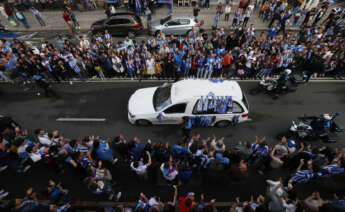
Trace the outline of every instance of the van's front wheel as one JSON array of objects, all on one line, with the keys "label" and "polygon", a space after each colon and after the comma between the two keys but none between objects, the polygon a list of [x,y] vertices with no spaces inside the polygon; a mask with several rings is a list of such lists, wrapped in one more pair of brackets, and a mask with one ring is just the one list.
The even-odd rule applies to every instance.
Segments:
[{"label": "van's front wheel", "polygon": [[149,121],[144,119],[140,119],[136,121],[136,124],[140,126],[149,126],[153,124]]},{"label": "van's front wheel", "polygon": [[220,121],[215,124],[216,127],[220,128],[224,128],[229,126],[230,125],[230,121],[222,120],[224,121]]}]

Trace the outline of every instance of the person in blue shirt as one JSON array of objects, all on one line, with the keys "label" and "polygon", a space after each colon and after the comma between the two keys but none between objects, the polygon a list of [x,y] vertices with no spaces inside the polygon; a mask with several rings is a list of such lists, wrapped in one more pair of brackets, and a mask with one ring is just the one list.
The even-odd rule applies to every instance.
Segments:
[{"label": "person in blue shirt", "polygon": [[183,132],[183,136],[185,140],[186,138],[186,140],[191,137],[190,136],[192,125],[192,119],[189,117],[184,117],[183,120],[184,121],[183,124],[182,130]]},{"label": "person in blue shirt", "polygon": [[77,61],[73,56],[69,56],[68,59],[68,63],[71,69],[75,71],[74,72],[78,75],[81,80],[84,80],[85,78],[85,77],[81,71],[80,67],[78,66]]},{"label": "person in blue shirt", "polygon": [[186,182],[191,178],[192,174],[192,169],[189,164],[188,161],[184,161],[181,163],[183,164],[178,167],[178,169],[179,179],[183,182],[185,183]]},{"label": "person in blue shirt", "polygon": [[304,164],[304,159],[301,159],[300,162],[299,166],[297,168],[296,172],[292,174],[290,179],[288,182],[288,187],[291,188],[292,188],[292,184],[301,183],[306,183],[315,178],[316,176],[313,171],[312,159],[310,159],[308,160],[307,169],[302,169],[302,168]]},{"label": "person in blue shirt", "polygon": [[112,149],[110,149],[108,142],[105,141],[101,139],[96,139],[93,144],[93,148],[97,155],[99,159],[105,161],[109,161],[113,163],[114,164],[116,163],[118,159],[114,157],[114,153],[113,153]]},{"label": "person in blue shirt", "polygon": [[64,188],[63,187],[60,183],[56,184],[53,180],[49,180],[49,185],[47,189],[49,197],[49,199],[53,202],[57,203],[60,202],[65,204],[67,203],[71,203],[74,201],[68,193],[68,190]]},{"label": "person in blue shirt", "polygon": [[254,167],[255,167],[259,174],[263,175],[263,170],[265,169],[267,164],[266,164],[268,160],[270,155],[269,148],[266,144],[266,137],[263,137],[263,138],[259,140],[259,139],[256,135],[256,140],[252,145],[253,153],[249,161],[249,164]]},{"label": "person in blue shirt", "polygon": [[131,147],[129,152],[131,156],[132,159],[136,161],[141,159],[144,153],[144,147],[141,143],[139,139],[136,137],[134,137],[133,140],[130,145]]},{"label": "person in blue shirt", "polygon": [[141,7],[142,9],[141,1],[139,0],[135,0],[135,11],[137,16],[141,16]]},{"label": "person in blue shirt", "polygon": [[145,13],[147,21],[147,28],[149,29],[151,24],[152,16],[151,9],[150,11],[149,7],[146,7]]},{"label": "person in blue shirt", "polygon": [[174,156],[181,159],[187,154],[187,150],[186,149],[183,145],[184,142],[180,140],[178,143],[173,146],[173,152]]},{"label": "person in blue shirt", "polygon": [[205,71],[204,74],[204,78],[211,78],[214,68],[215,59],[213,54],[211,54],[206,63]]},{"label": "person in blue shirt", "polygon": [[190,73],[192,63],[191,59],[192,58],[188,55],[187,54],[183,61],[184,67],[184,76],[185,78],[189,76],[189,71]]},{"label": "person in blue shirt", "polygon": [[215,60],[215,67],[214,65],[215,69],[214,67],[215,71],[215,77],[218,77],[222,75],[222,64],[223,66],[222,61],[223,63],[221,56],[218,55]]},{"label": "person in blue shirt", "polygon": [[183,51],[177,50],[174,54],[174,58],[177,65],[176,74],[177,72],[175,80],[176,82],[177,80],[180,76],[181,74],[181,70],[183,62],[182,58],[183,56]]},{"label": "person in blue shirt", "polygon": [[277,27],[274,25],[273,27],[268,30],[268,32],[267,37],[274,38],[278,31]]},{"label": "person in blue shirt", "polygon": [[204,64],[205,62],[205,55],[199,56],[199,59],[197,61],[197,78],[202,78],[205,66]]}]

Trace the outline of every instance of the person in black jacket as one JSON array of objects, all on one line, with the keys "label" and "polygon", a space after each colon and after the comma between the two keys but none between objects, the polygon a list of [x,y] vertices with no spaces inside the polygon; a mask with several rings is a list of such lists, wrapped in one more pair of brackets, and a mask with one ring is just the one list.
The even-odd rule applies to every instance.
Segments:
[{"label": "person in black jacket", "polygon": [[166,79],[167,77],[168,81],[171,77],[175,77],[175,61],[173,56],[170,52],[167,57],[165,59],[164,63],[165,69],[164,74]]},{"label": "person in black jacket", "polygon": [[[56,98],[58,98],[59,97],[55,91],[53,90],[51,85],[44,79],[39,75],[34,75],[33,77],[35,80],[37,87],[44,90],[46,98],[47,97],[48,97],[52,96]],[[40,95],[39,91],[37,94],[38,95]]]},{"label": "person in black jacket", "polygon": [[200,11],[198,4],[197,3],[193,9],[193,15],[196,22],[198,22],[198,18],[197,20],[198,16],[198,15]]}]

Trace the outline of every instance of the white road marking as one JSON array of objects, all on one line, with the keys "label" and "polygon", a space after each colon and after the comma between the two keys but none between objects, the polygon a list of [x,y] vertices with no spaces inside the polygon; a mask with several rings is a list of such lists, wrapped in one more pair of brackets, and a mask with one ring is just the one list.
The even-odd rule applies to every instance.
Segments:
[{"label": "white road marking", "polygon": [[33,38],[30,39],[34,40],[41,40],[39,41],[44,40],[45,40],[44,37],[37,37]]},{"label": "white road marking", "polygon": [[104,118],[57,118],[56,121],[65,122],[104,122],[107,120]]},{"label": "white road marking", "polygon": [[25,34],[19,37],[21,39],[29,39],[33,37],[37,34],[39,33],[37,32],[33,32],[35,33]]}]

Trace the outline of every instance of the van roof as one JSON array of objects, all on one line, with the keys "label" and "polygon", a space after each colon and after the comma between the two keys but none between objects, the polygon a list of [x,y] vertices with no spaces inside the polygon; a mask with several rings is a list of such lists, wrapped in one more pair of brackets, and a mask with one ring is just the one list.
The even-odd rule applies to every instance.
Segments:
[{"label": "van roof", "polygon": [[173,84],[171,91],[171,99],[173,103],[182,101],[186,99],[195,98],[199,98],[207,95],[211,92],[218,96],[232,96],[232,97],[240,100],[243,98],[242,91],[239,85],[236,81],[226,80],[219,80],[216,83],[215,80],[187,79],[189,80],[182,80],[177,82]]}]

